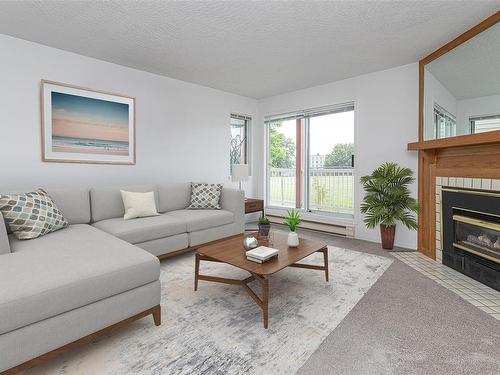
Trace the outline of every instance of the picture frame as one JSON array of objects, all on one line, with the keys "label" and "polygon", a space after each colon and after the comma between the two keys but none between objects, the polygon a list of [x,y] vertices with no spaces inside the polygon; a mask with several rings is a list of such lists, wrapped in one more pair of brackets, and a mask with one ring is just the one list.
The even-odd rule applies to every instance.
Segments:
[{"label": "picture frame", "polygon": [[85,88],[47,80],[41,80],[41,123],[42,161],[46,162],[135,165],[136,161],[135,110],[135,98],[117,94]]}]

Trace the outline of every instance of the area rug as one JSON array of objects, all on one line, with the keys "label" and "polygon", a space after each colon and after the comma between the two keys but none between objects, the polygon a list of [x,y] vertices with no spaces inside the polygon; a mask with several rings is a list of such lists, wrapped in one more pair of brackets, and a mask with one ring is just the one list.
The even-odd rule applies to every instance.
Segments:
[{"label": "area rug", "polygon": [[[269,329],[263,329],[261,310],[240,287],[201,281],[197,293],[193,289],[194,255],[190,254],[176,257],[162,262],[161,270],[162,292],[162,326],[155,327],[151,317],[140,320],[96,342],[66,354],[29,371],[32,374],[260,374],[294,374],[393,262],[389,258],[329,246],[331,281],[326,283],[324,273],[320,271],[292,268],[285,269],[270,277]],[[206,274],[235,278],[244,278],[249,274],[230,266],[216,263],[202,262],[201,271]],[[313,254],[303,262],[322,264],[322,254]],[[259,285],[250,284],[258,291]]]}]

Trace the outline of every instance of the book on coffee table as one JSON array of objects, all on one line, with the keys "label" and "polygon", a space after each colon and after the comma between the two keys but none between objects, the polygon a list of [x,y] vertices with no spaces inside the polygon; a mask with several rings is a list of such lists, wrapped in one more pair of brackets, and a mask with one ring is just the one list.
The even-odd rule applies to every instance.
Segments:
[{"label": "book on coffee table", "polygon": [[260,246],[254,249],[253,249],[246,252],[247,259],[250,260],[259,261],[260,263],[268,260],[276,256],[277,256],[279,251],[277,249],[271,248],[264,246]]},{"label": "book on coffee table", "polygon": [[272,259],[274,259],[278,257],[277,253],[276,255],[273,256],[265,260],[263,260],[256,258],[247,255],[246,259],[253,262],[260,263],[262,264],[263,263],[268,261]]}]

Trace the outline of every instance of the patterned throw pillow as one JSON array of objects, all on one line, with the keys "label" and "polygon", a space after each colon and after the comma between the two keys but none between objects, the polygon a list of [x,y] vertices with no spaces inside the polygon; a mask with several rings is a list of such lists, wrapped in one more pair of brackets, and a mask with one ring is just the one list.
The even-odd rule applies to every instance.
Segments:
[{"label": "patterned throw pillow", "polygon": [[62,213],[44,190],[38,189],[37,191],[24,194],[8,194],[0,195],[0,210],[11,232],[20,240],[33,239],[54,231],[64,228],[69,225]]},{"label": "patterned throw pillow", "polygon": [[191,183],[191,190],[192,188],[190,204],[186,209],[221,209],[220,203],[219,203],[221,195],[222,189],[222,184]]}]

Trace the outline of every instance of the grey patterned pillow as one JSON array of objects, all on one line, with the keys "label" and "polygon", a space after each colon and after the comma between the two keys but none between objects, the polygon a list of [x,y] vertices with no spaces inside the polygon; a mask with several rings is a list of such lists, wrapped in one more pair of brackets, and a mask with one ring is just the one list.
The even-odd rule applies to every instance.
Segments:
[{"label": "grey patterned pillow", "polygon": [[223,185],[219,184],[193,183],[191,183],[191,197],[190,204],[186,209],[221,209],[220,203],[220,199]]},{"label": "grey patterned pillow", "polygon": [[6,194],[0,195],[0,210],[11,232],[20,240],[33,239],[66,227],[68,223],[61,212],[53,201],[44,190],[39,189],[36,191],[23,194]]}]

